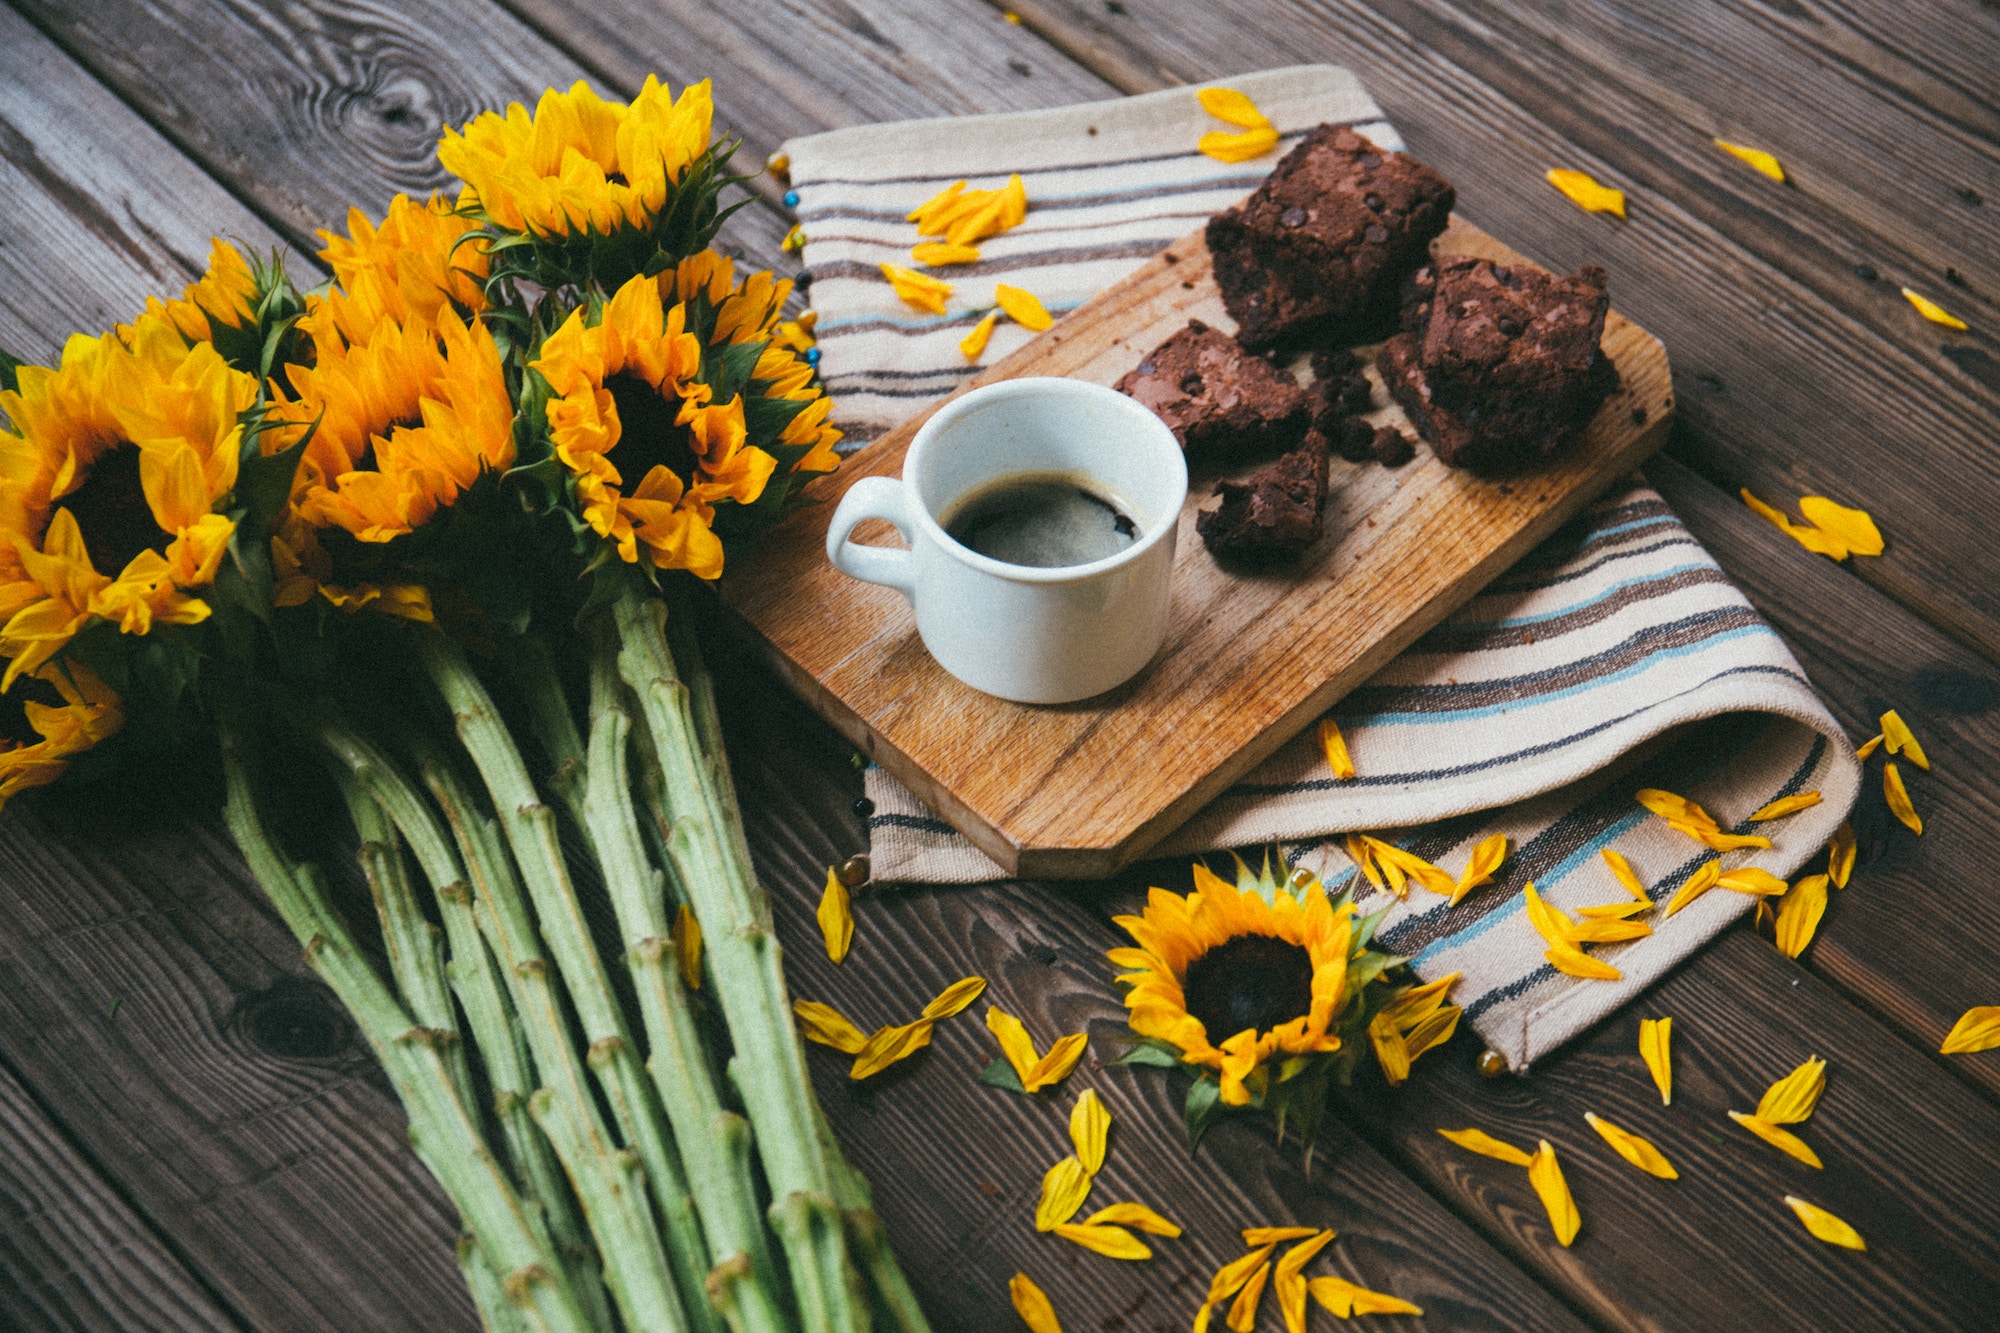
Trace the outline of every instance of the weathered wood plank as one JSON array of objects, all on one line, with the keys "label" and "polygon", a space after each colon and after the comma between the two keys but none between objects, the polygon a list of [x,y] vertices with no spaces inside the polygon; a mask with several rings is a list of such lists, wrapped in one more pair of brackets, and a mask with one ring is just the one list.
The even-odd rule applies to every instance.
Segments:
[{"label": "weathered wood plank", "polygon": [[[1993,846],[2000,841],[2000,810],[1991,779],[2000,769],[2000,675],[1991,664],[1880,594],[1860,587],[1840,567],[1801,548],[1689,471],[1668,460],[1656,460],[1646,471],[1698,538],[1717,556],[1791,645],[1812,678],[1857,742],[1875,733],[1881,713],[1894,707],[1916,731],[1933,763],[1930,773],[1899,763],[1926,825],[1918,838],[1887,814],[1876,758],[1853,818],[1861,842],[1860,864],[1847,891],[1836,895],[1803,961],[1932,1053],[1964,1009],[2000,998],[2000,963],[1989,943],[2000,936],[2000,903],[1990,891]],[[1958,1074],[2000,1097],[2000,1052],[1939,1058]]]},{"label": "weathered wood plank", "polygon": [[170,1250],[63,1134],[10,1071],[0,1064],[0,1327],[68,1333],[107,1333],[136,1328],[169,1328],[197,1333],[228,1333],[240,1327]]},{"label": "weathered wood plank", "polygon": [[[1986,445],[2000,400],[2000,366],[1982,334],[1956,335],[1920,320],[1895,290],[1907,282],[1978,315],[1989,308],[1975,293],[2000,291],[2000,251],[1988,238],[1993,206],[1966,203],[1947,181],[1991,199],[2000,180],[2000,154],[1991,139],[1860,78],[1819,78],[1799,68],[1829,58],[1790,42],[1774,56],[1799,107],[1785,121],[1820,126],[1798,142],[1812,179],[1786,191],[1716,151],[1707,138],[1720,130],[1755,138],[1719,87],[1755,84],[1770,71],[1714,35],[1732,21],[1715,7],[1703,8],[1712,58],[1666,86],[1648,68],[1671,45],[1640,22],[1608,21],[1589,55],[1550,37],[1558,17],[1533,27],[1517,12],[1459,10],[1431,0],[1385,0],[1369,5],[1273,0],[1218,9],[1126,0],[1114,11],[1091,0],[1022,0],[1027,24],[1130,90],[1316,58],[1356,68],[1419,154],[1455,179],[1464,211],[1490,231],[1555,268],[1600,261],[1612,271],[1614,299],[1673,349],[1688,432],[1676,450],[1719,483],[1753,485],[1775,501],[1817,491],[1867,505],[1894,535],[1895,551],[1859,573],[1964,641],[2000,658],[2000,542],[1982,503],[2000,486],[2000,464]],[[1855,152],[1843,169],[1839,143],[1926,143],[1950,163],[1897,227],[1883,220],[1904,173],[1883,163],[1925,150],[1902,146],[1887,160]],[[1583,215],[1540,181],[1550,165],[1580,166],[1633,192],[1632,222]],[[1935,9],[1892,26],[1974,27]],[[1944,283],[1939,260],[1954,245],[1967,290]],[[1770,32],[1740,46],[1769,53]]]},{"label": "weathered wood plank", "polygon": [[[1190,1160],[1179,1116],[1180,1087],[1157,1072],[1100,1066],[1120,1049],[1104,1041],[1124,1028],[1102,953],[1118,935],[1081,900],[1030,883],[943,891],[895,890],[858,897],[854,950],[838,968],[827,961],[813,916],[826,865],[865,845],[860,818],[845,808],[861,791],[844,743],[743,659],[724,652],[717,666],[727,692],[729,742],[761,875],[772,893],[793,993],[835,1004],[865,1026],[906,1020],[947,983],[973,973],[989,978],[988,998],[938,1029],[930,1050],[860,1085],[845,1077],[849,1060],[816,1046],[808,1051],[817,1089],[841,1140],[872,1182],[877,1206],[935,1328],[975,1330],[1018,1328],[1005,1294],[1013,1272],[1026,1272],[1049,1293],[1067,1329],[1185,1329],[1213,1271],[1242,1252],[1239,1227],[1299,1222],[1336,1227],[1341,1237],[1316,1267],[1407,1298],[1427,1310],[1426,1321],[1382,1321],[1381,1326],[1519,1330],[1581,1327],[1574,1318],[1344,1127],[1325,1132],[1309,1179],[1301,1170],[1296,1139],[1280,1148],[1251,1126],[1224,1126]],[[1188,1229],[1183,1239],[1150,1241],[1156,1258],[1143,1264],[1106,1260],[1032,1228],[1042,1173],[1068,1152],[1067,1114],[1084,1087],[1095,1088],[1115,1117],[1109,1156],[1086,1207],[1134,1198],[1158,1208]],[[1060,1033],[1088,1029],[1097,1045],[1075,1074],[1053,1094],[1030,1098],[978,1084],[975,1076],[998,1052],[981,1022],[987,1001],[1021,1017],[1043,1046]]]}]

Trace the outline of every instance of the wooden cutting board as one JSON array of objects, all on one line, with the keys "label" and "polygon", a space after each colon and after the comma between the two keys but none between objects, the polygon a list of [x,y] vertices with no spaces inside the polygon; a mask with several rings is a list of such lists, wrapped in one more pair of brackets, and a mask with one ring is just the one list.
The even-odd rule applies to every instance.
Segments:
[{"label": "wooden cutting board", "polygon": [[[1196,509],[1211,505],[1214,474],[1195,470],[1180,525],[1170,627],[1162,650],[1139,676],[1103,697],[1059,707],[1012,704],[965,687],[929,658],[901,594],[842,576],[827,563],[823,544],[835,501],[861,476],[899,475],[907,445],[931,408],[858,452],[807,492],[822,503],[796,513],[730,566],[720,590],[776,670],[817,711],[1000,864],[1023,878],[1098,878],[1137,858],[1560,526],[1666,440],[1673,403],[1667,356],[1659,341],[1612,310],[1602,343],[1622,377],[1581,438],[1544,469],[1507,481],[1486,481],[1440,464],[1425,446],[1400,470],[1334,461],[1325,535],[1298,565],[1276,575],[1240,576],[1219,569],[1193,530]],[[1191,317],[1231,331],[1198,230],[964,386],[1032,375],[1068,376],[1111,385]],[[1457,217],[1433,251],[1529,262]],[[876,522],[857,529],[856,539],[896,545],[894,530]],[[1372,415],[1417,438],[1400,409],[1387,405]]]}]

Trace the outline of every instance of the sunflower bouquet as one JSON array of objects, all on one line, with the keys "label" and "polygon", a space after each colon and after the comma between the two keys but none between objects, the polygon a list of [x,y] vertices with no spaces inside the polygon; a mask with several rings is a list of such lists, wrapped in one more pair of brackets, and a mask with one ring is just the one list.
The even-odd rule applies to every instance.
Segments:
[{"label": "sunflower bouquet", "polygon": [[[826,399],[797,326],[780,321],[790,283],[737,269],[712,247],[733,144],[712,142],[707,84],[672,95],[652,79],[629,104],[600,100],[583,84],[446,132],[438,156],[462,185],[454,199],[396,197],[378,223],[354,211],[345,236],[322,232],[331,280],[312,291],[218,239],[203,279],[104,335],[73,337],[52,368],[0,362],[0,650],[14,736],[0,756],[0,801],[29,788],[171,771],[182,786],[211,771],[227,826],[272,902],[372,1045],[409,1115],[411,1142],[461,1211],[459,1261],[483,1321],[492,1330],[866,1330],[878,1312],[906,1331],[927,1327],[871,1212],[866,1184],[842,1159],[814,1099],[788,1006],[769,904],[753,873],[694,617],[706,581],[837,461]],[[344,842],[357,856],[376,920],[357,926],[308,852]]]}]

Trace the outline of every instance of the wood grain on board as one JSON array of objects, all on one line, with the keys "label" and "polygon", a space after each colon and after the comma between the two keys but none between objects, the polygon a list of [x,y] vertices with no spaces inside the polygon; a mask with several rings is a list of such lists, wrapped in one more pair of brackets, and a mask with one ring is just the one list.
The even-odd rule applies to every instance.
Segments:
[{"label": "wood grain on board", "polygon": [[[829,566],[823,548],[833,502],[860,476],[894,475],[923,414],[862,450],[811,492],[824,503],[796,514],[723,580],[724,597],[765,641],[776,668],[844,733],[1010,871],[1037,877],[1101,876],[1136,858],[1559,526],[1664,441],[1673,406],[1666,355],[1657,340],[1613,311],[1603,342],[1623,381],[1578,441],[1538,469],[1506,481],[1484,480],[1440,464],[1425,447],[1401,470],[1336,462],[1324,538],[1284,574],[1251,578],[1222,571],[1193,532],[1194,513],[1210,499],[1198,461],[1180,524],[1170,624],[1162,651],[1133,681],[1093,700],[1057,707],[1024,706],[981,694],[950,676],[924,651],[901,593],[849,579]],[[1210,275],[1205,242],[1194,233],[970,383],[1049,374],[1111,384],[1192,316],[1231,329]],[[1458,221],[1437,243],[1439,251],[1527,261],[1470,226]],[[1414,435],[1398,408],[1377,415]]]}]

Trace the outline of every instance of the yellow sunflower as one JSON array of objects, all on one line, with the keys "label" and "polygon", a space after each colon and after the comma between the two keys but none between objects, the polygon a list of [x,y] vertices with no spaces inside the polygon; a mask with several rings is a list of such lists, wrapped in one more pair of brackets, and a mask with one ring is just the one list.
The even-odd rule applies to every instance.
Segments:
[{"label": "yellow sunflower", "polygon": [[1239,1107],[1250,1102],[1253,1082],[1273,1055],[1305,1056],[1339,1051],[1342,1040],[1334,1028],[1344,1006],[1353,922],[1352,903],[1335,906],[1315,879],[1297,895],[1281,886],[1268,898],[1254,888],[1228,884],[1198,863],[1194,866],[1195,892],[1183,897],[1154,887],[1143,915],[1115,918],[1141,947],[1110,950],[1109,960],[1127,971],[1117,979],[1128,987],[1129,1024],[1136,1033],[1179,1049],[1182,1060],[1217,1072],[1222,1103]]},{"label": "yellow sunflower", "polygon": [[773,455],[748,443],[742,397],[714,404],[709,387],[699,381],[703,343],[687,326],[686,300],[668,304],[661,288],[682,278],[672,272],[655,279],[637,276],[623,285],[603,307],[599,322],[587,325],[580,309],[546,340],[534,366],[554,391],[546,412],[556,455],[573,476],[586,521],[601,535],[615,541],[622,559],[636,563],[641,543],[654,565],[713,579],[722,573],[723,545],[712,529],[716,501],[750,504],[760,495],[778,463]]},{"label": "yellow sunflower", "polygon": [[0,608],[9,614],[0,632],[0,654],[11,658],[0,690],[46,663],[95,617],[116,622],[125,633],[148,633],[155,622],[196,624],[211,614],[208,604],[191,594],[212,582],[234,525],[212,509],[235,485],[242,431],[239,417],[258,397],[255,377],[231,369],[208,342],[188,343],[173,322],[144,314],[127,333],[72,339],[57,370],[22,366],[17,391],[0,393],[0,408],[18,433],[0,432],[0,541],[12,548],[12,564],[0,560]]},{"label": "yellow sunflower", "polygon": [[21,679],[0,704],[0,729],[6,733],[5,749],[0,749],[0,807],[20,791],[55,781],[66,770],[69,760],[117,732],[123,724],[122,700],[81,663],[47,663],[31,676]]},{"label": "yellow sunflower", "polygon": [[420,204],[398,193],[378,228],[358,208],[350,211],[347,238],[323,230],[318,233],[327,246],[319,253],[333,270],[337,285],[323,295],[308,295],[299,327],[317,342],[328,342],[335,334],[347,344],[363,343],[385,319],[405,328],[432,324],[448,306],[469,318],[487,309],[482,282],[489,272],[489,258],[480,244],[458,242],[478,224],[459,215],[439,196]]},{"label": "yellow sunflower", "polygon": [[430,322],[380,321],[364,342],[350,346],[335,330],[315,341],[316,363],[286,368],[295,397],[279,399],[270,416],[287,428],[267,431],[263,441],[266,454],[288,447],[310,423],[319,422],[305,450],[294,490],[294,507],[307,524],[341,527],[363,542],[386,542],[416,529],[473,483],[483,470],[503,471],[514,462],[513,408],[499,351],[489,330],[479,321],[467,325],[447,306]]},{"label": "yellow sunflower", "polygon": [[606,234],[625,226],[646,228],[666,205],[669,191],[708,147],[713,113],[709,82],[686,86],[677,100],[650,75],[630,105],[602,100],[580,80],[567,93],[545,92],[532,116],[518,103],[510,104],[504,116],[486,111],[457,132],[446,128],[437,153],[442,166],[467,184],[460,202],[477,207],[501,227],[543,235]]},{"label": "yellow sunflower", "polygon": [[[232,245],[218,237],[213,239],[208,270],[202,278],[186,288],[180,300],[164,301],[157,297],[148,297],[145,313],[171,323],[189,341],[214,342],[218,326],[232,330],[240,329],[253,319],[253,302],[257,299],[258,283],[254,269]],[[118,333],[129,341],[134,326],[121,326]]]}]

